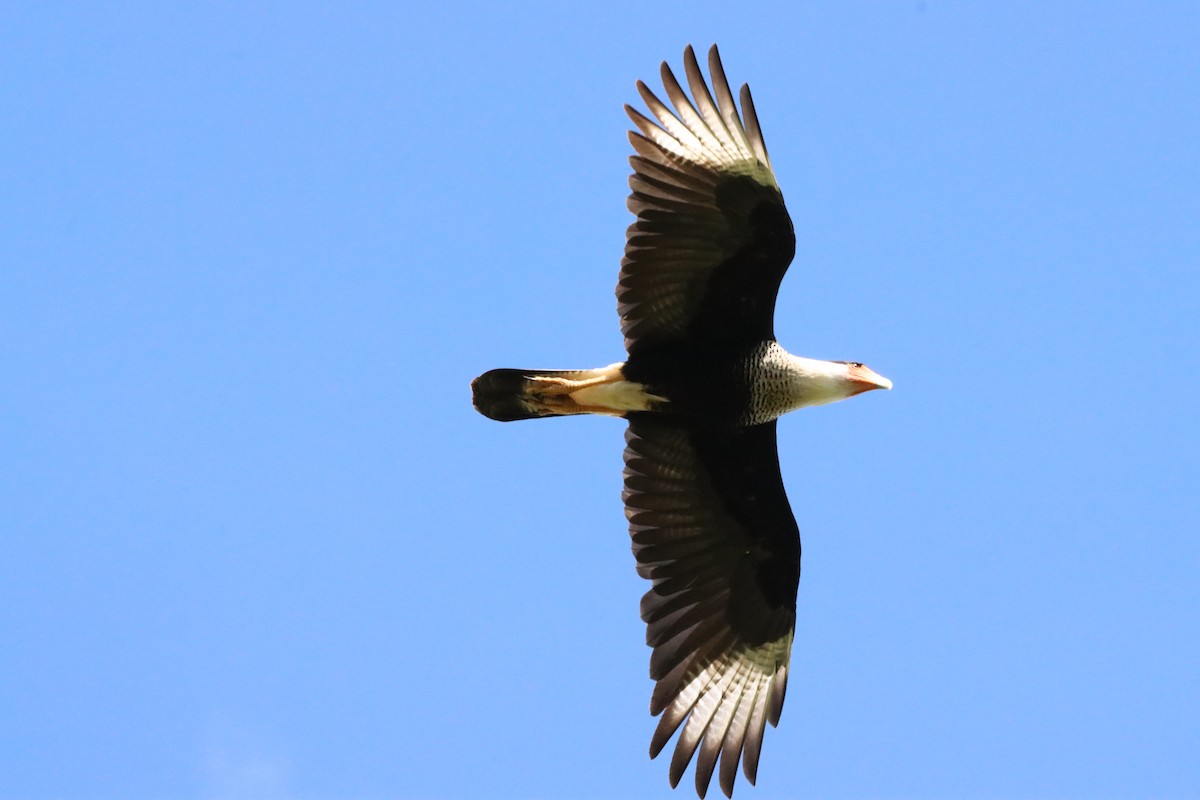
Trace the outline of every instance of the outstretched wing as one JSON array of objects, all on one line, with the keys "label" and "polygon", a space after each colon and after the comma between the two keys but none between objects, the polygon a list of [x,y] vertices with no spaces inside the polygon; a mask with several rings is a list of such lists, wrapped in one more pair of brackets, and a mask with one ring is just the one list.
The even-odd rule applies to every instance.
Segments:
[{"label": "outstretched wing", "polygon": [[631,355],[640,349],[678,340],[745,343],[773,339],[773,311],[779,284],[795,252],[793,227],[767,156],[748,85],[741,88],[742,123],[714,44],[709,53],[709,68],[716,97],[714,102],[690,45],[685,52],[685,70],[694,105],[664,61],[661,71],[663,83],[674,113],[639,80],[638,90],[657,123],[627,105],[625,109],[641,133],[629,132],[634,151],[628,207],[638,218],[629,229],[617,290],[618,306],[626,347]]},{"label": "outstretched wing", "polygon": [[697,749],[696,790],[703,798],[720,755],[719,784],[729,797],[741,756],[746,777],[754,783],[766,721],[776,725],[783,705],[794,622],[801,553],[798,532],[780,476],[774,422],[748,428],[720,428],[668,415],[631,414],[625,454],[624,499],[639,574],[654,583],[641,602],[641,616],[647,624],[647,642],[653,649],[649,673],[656,683],[651,702],[651,714],[663,713],[650,745],[653,758],[682,725],[670,767],[670,784],[675,787]]}]

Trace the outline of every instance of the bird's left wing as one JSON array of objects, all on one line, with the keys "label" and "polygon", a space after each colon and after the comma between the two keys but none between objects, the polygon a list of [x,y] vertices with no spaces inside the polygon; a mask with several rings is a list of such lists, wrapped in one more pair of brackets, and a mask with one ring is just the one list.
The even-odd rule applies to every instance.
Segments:
[{"label": "bird's left wing", "polygon": [[774,338],[773,315],[777,291],[795,251],[794,229],[772,170],[748,87],[742,86],[740,115],[715,46],[708,53],[713,92],[709,90],[691,47],[685,49],[685,69],[690,98],[665,62],[661,71],[669,107],[642,82],[636,84],[653,120],[626,105],[626,110],[639,131],[629,133],[634,150],[628,207],[638,218],[629,228],[617,290],[620,323],[629,355],[681,341],[704,343],[755,343]]},{"label": "bird's left wing", "polygon": [[731,794],[740,757],[746,777],[754,783],[765,723],[777,724],[783,701],[794,625],[800,554],[798,531],[780,478],[774,422],[747,428],[717,427],[669,416],[633,413],[626,437],[624,498],[639,575],[654,582],[640,604],[652,651],[650,673],[656,683],[651,702],[651,714],[663,714],[652,740],[651,755],[655,757],[682,725],[670,767],[670,783],[675,787],[697,749],[696,790],[703,798],[720,755],[719,783],[727,796]]}]

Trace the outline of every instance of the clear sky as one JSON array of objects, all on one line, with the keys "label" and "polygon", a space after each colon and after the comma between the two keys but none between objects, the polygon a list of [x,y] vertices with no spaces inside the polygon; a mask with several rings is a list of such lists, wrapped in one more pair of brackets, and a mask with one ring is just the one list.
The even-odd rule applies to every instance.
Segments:
[{"label": "clear sky", "polygon": [[0,799],[668,798],[666,759],[648,761],[650,684],[636,576],[619,499],[623,423],[581,418],[498,425],[471,410],[468,381],[491,366],[592,367],[622,359],[613,290],[627,223],[626,103],[637,77],[657,86],[659,62],[718,41],[732,83],[749,82],[798,236],[798,255],[781,291],[776,332],[794,353],[863,361],[895,381],[895,389],[793,414],[779,426],[783,472],[805,543],[792,674],[781,728],[768,731],[757,788],[738,782],[742,798],[1200,798],[1200,5],[1193,3],[689,3],[8,3],[0,22]]}]

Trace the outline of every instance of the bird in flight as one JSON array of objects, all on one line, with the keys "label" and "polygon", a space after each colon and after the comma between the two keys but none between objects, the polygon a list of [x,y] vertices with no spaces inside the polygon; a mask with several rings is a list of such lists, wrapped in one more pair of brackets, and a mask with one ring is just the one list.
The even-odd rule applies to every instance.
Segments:
[{"label": "bird in flight", "polygon": [[796,249],[793,226],[772,170],[748,86],[740,88],[740,115],[715,46],[708,52],[711,92],[690,45],[683,56],[690,98],[665,62],[660,73],[671,110],[640,80],[636,86],[653,119],[626,105],[633,124],[629,209],[637,218],[628,229],[616,294],[627,360],[606,367],[580,370],[493,369],[472,381],[474,406],[484,415],[502,421],[580,414],[613,415],[627,420],[623,499],[639,575],[653,582],[639,605],[650,648],[651,715],[661,715],[649,749],[653,759],[680,730],[668,772],[675,787],[696,752],[695,788],[703,799],[719,760],[719,786],[731,797],[739,761],[750,784],[755,782],[766,722],[777,725],[784,700],[794,628],[801,550],[798,529],[780,476],[775,421],[790,410],[833,402],[893,384],[859,362],[817,360],[791,355],[775,341],[773,320],[777,291]]}]

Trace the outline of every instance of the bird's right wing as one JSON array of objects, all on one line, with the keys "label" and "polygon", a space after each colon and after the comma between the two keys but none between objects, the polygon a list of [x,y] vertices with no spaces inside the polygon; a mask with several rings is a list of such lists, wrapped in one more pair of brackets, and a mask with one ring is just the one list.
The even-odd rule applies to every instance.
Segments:
[{"label": "bird's right wing", "polygon": [[647,642],[653,649],[649,673],[656,682],[650,712],[663,715],[651,741],[651,757],[656,756],[682,725],[670,767],[670,784],[675,787],[697,749],[696,789],[703,798],[720,755],[719,783],[727,796],[731,794],[739,760],[750,783],[755,780],[765,723],[777,724],[784,697],[794,624],[800,552],[798,531],[780,478],[774,422],[747,428],[714,428],[669,416],[636,413],[629,416],[623,495],[639,574],[654,583],[641,602],[641,616],[647,624]]},{"label": "bird's right wing", "polygon": [[628,207],[638,217],[629,230],[617,289],[618,309],[627,350],[632,356],[640,349],[685,340],[754,343],[773,338],[773,313],[778,286],[795,252],[792,224],[769,161],[748,86],[741,87],[741,116],[726,79],[716,46],[709,51],[709,67],[716,98],[709,91],[691,46],[685,52],[686,77],[695,105],[664,62],[661,77],[674,112],[639,81],[637,87],[654,121],[626,105],[626,110],[640,132],[629,133],[636,154],[630,159],[633,170]]}]

